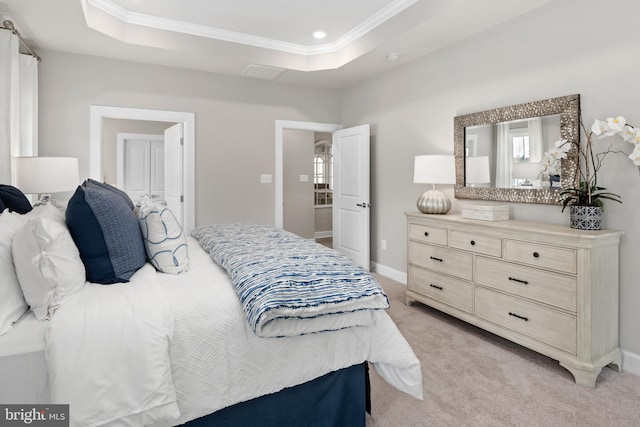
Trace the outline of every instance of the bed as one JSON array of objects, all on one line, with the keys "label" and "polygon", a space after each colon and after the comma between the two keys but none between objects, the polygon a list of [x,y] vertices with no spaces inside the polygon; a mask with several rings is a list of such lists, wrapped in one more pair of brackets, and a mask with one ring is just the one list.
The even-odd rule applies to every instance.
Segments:
[{"label": "bed", "polygon": [[[60,208],[46,207],[21,215],[20,221],[33,224],[29,236],[47,232],[51,234],[49,256],[64,247],[63,275],[59,275],[56,291],[48,291],[44,308],[25,279],[25,255],[13,259],[25,298],[31,307],[0,339],[0,374],[12,373],[13,383],[1,382],[0,402],[70,404],[71,425],[219,425],[279,425],[285,421],[290,425],[365,425],[368,363],[388,382],[414,398],[422,399],[422,381],[419,361],[384,309],[366,309],[359,306],[348,318],[356,324],[344,326],[331,319],[326,331],[300,331],[297,325],[271,337],[260,336],[247,316],[233,278],[193,236],[185,235],[180,245],[171,239],[159,239],[140,213],[136,214],[144,245],[159,245],[156,252],[148,252],[143,264],[132,273],[124,261],[112,269],[113,280],[108,286],[86,280],[90,273],[78,239],[72,240],[77,253],[69,245],[60,223],[74,235],[74,221],[68,212],[75,209],[73,197],[66,209],[65,222],[61,221]],[[24,230],[14,233],[13,255],[24,253],[28,249],[15,250],[24,239]],[[80,259],[86,268],[86,278],[71,280]],[[0,214],[0,234],[10,218],[17,221],[15,211]],[[172,223],[160,220],[165,237],[171,235]],[[118,224],[114,227],[131,237],[131,230]],[[83,218],[82,233],[92,235]],[[107,206],[118,205],[117,199],[108,199]],[[104,269],[91,273],[103,278]],[[92,192],[80,189],[87,200]],[[177,275],[161,270],[174,269]],[[125,252],[124,258],[136,258]],[[165,212],[154,211],[160,218]]]}]

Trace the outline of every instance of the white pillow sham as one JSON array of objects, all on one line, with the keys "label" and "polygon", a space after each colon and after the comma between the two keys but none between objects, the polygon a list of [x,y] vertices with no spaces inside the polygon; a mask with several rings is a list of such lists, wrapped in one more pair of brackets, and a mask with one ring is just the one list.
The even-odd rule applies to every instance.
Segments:
[{"label": "white pillow sham", "polygon": [[16,272],[26,301],[38,319],[43,320],[49,319],[55,310],[68,298],[85,284],[86,272],[78,251],[66,226],[56,220],[45,217],[37,217],[28,220],[26,224],[16,232],[13,240],[12,251]]},{"label": "white pillow sham", "polygon": [[55,200],[51,200],[43,205],[35,206],[30,212],[25,215],[27,218],[31,218],[40,217],[52,219],[61,224],[65,225],[65,207],[59,202]]},{"label": "white pillow sham", "polygon": [[16,231],[23,226],[26,220],[23,216],[6,209],[0,216],[0,328],[0,336],[12,330],[12,324],[19,320],[22,315],[28,310],[28,306],[25,300],[15,271],[12,252],[12,244]]},{"label": "white pillow sham", "polygon": [[159,203],[142,203],[137,212],[147,256],[152,265],[159,271],[164,273],[177,274],[187,271],[189,266],[188,250],[185,236],[181,226],[170,209]]}]

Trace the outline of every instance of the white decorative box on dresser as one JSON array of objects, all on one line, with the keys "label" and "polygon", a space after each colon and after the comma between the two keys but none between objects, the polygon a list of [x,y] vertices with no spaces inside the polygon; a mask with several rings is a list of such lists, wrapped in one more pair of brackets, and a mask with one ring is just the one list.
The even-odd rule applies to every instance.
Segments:
[{"label": "white decorative box on dresser", "polygon": [[572,373],[577,384],[593,387],[602,368],[610,363],[621,369],[621,352],[618,346],[618,246],[622,231],[582,231],[563,226],[515,220],[492,222],[468,219],[455,215],[428,215],[416,212],[407,214],[408,226],[408,284],[406,294],[407,304],[418,301],[555,359]]}]

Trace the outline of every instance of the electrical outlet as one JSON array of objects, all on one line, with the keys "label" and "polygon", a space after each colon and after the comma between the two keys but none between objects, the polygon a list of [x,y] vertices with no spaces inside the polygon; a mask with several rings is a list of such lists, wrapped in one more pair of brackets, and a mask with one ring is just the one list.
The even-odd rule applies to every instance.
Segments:
[{"label": "electrical outlet", "polygon": [[382,250],[386,250],[386,240],[382,239],[384,240],[381,240],[381,248]]}]

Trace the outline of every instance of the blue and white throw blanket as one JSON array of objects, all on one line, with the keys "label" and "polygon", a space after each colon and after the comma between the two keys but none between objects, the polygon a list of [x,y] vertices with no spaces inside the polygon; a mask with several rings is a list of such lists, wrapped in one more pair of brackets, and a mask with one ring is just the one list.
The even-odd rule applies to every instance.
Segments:
[{"label": "blue and white throw blanket", "polygon": [[190,233],[212,257],[214,261],[224,268],[230,276],[250,326],[257,335],[263,337],[280,337],[343,329],[348,327],[369,325],[372,320],[372,310],[389,308],[389,302],[385,293],[370,273],[339,252],[275,227],[250,224],[225,224],[198,227]]}]

